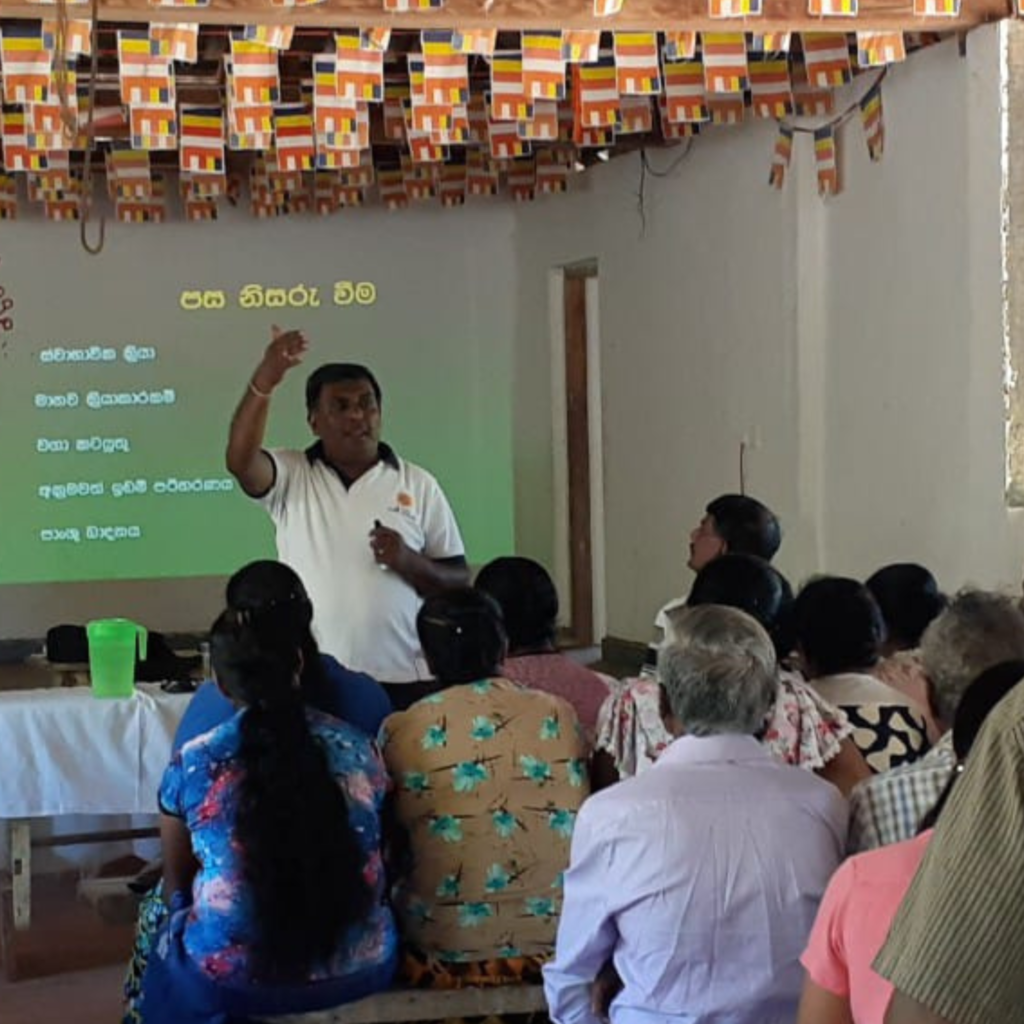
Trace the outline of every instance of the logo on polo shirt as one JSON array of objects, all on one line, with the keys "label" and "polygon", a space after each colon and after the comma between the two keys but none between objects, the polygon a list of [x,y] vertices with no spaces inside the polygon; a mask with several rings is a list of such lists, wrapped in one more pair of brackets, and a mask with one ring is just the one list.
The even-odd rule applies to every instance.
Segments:
[{"label": "logo on polo shirt", "polygon": [[412,495],[404,490],[397,493],[395,500],[395,505],[388,509],[388,511],[405,517],[409,519],[415,519],[415,501]]}]

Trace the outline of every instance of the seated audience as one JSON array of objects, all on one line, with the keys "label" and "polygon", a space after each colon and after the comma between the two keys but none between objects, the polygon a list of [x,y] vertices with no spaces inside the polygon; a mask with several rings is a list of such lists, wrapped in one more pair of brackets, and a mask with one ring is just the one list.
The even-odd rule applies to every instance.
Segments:
[{"label": "seated audience", "polygon": [[797,598],[794,615],[797,644],[804,672],[820,696],[846,713],[854,727],[852,737],[872,771],[879,772],[918,759],[927,748],[926,728],[923,716],[906,697],[869,674],[877,664],[886,629],[878,606],[868,589],[855,580],[825,576],[806,585]]},{"label": "seated audience", "polygon": [[851,796],[850,850],[855,853],[912,838],[921,819],[938,798],[953,771],[955,763],[950,729],[966,687],[984,670],[1002,662],[1024,659],[1024,616],[1013,599],[995,593],[967,590],[956,595],[943,613],[928,627],[921,641],[922,662],[928,681],[928,694],[933,716],[944,732],[940,740],[924,757],[911,764],[882,773],[856,787]]},{"label": "seated audience", "polygon": [[694,1024],[792,1024],[802,983],[799,961],[821,896],[843,853],[847,805],[835,787],[773,758],[756,737],[776,696],[777,666],[772,642],[759,623],[738,610],[709,606],[686,611],[678,623],[676,641],[662,651],[659,669],[665,696],[666,724],[675,739],[649,771],[593,796],[581,809],[573,842],[555,958],[543,971],[549,1012],[554,1024],[596,1024],[590,986],[611,961],[623,986],[609,1007],[612,1024],[657,1020]]},{"label": "seated audience", "polygon": [[896,988],[885,1016],[885,1024],[1010,1024],[1021,1020],[1024,1003],[1024,978],[1020,958],[1020,908],[1024,903],[1024,846],[1021,842],[1024,804],[1024,686],[1017,685],[990,715],[975,743],[966,768],[943,811],[932,839],[873,968]]},{"label": "seated audience", "polygon": [[876,599],[886,625],[887,638],[882,648],[882,656],[871,673],[910,699],[924,714],[928,729],[929,742],[935,743],[943,733],[931,715],[927,692],[927,682],[921,660],[919,647],[924,631],[947,605],[947,598],[942,594],[934,577],[926,568],[915,564],[893,564],[881,569],[867,580],[866,585]]},{"label": "seated audience", "polygon": [[[268,628],[280,633],[283,638],[296,638],[303,653],[302,688],[307,704],[359,728],[372,738],[376,738],[380,726],[392,709],[387,693],[371,676],[347,669],[330,656],[321,654],[311,631],[313,607],[300,578],[289,566],[277,561],[264,560],[251,563],[230,577],[226,592],[227,607],[232,610],[258,612]],[[175,735],[173,750],[177,751],[186,742],[231,718],[236,711],[230,701],[212,681],[206,681],[199,689],[189,704]]]},{"label": "seated audience", "polygon": [[305,706],[301,686],[301,648],[284,649],[265,631],[262,616],[226,610],[216,621],[210,639],[216,681],[238,710],[231,719],[184,745],[169,764],[159,791],[165,896],[171,914],[149,957],[142,983],[141,1014],[147,1024],[197,1024],[314,1010],[357,999],[389,987],[397,965],[397,934],[385,898],[380,816],[388,781],[375,745],[360,730]]},{"label": "seated audience", "polygon": [[559,609],[558,595],[553,581],[545,569],[534,561],[519,557],[503,557],[492,561],[480,571],[475,582],[475,588],[490,595],[501,608],[508,640],[508,653],[501,668],[501,676],[523,686],[560,696],[572,705],[589,738],[593,737],[600,708],[609,693],[609,683],[598,674],[560,653],[556,646],[557,620]]},{"label": "seated audience", "polygon": [[[758,736],[773,754],[788,763],[818,772],[845,792],[871,774],[849,736],[852,730],[844,714],[817,695],[813,689],[792,673],[780,672],[775,702]],[[780,659],[792,649],[792,591],[786,579],[765,561],[750,555],[724,555],[707,564],[698,574],[688,599],[688,607],[715,605],[737,608],[751,615],[768,631]],[[596,747],[600,757],[607,757],[612,773],[624,778],[648,768],[671,740],[660,713],[658,683],[649,679],[632,680],[606,702],[601,714]],[[673,620],[686,611],[686,607],[670,612],[665,621],[669,642],[673,635]],[[603,780],[609,776],[609,765],[601,760],[598,770]]]},{"label": "seated audience", "polygon": [[521,687],[499,676],[507,645],[500,610],[488,594],[465,588],[427,598],[417,618],[419,638],[435,680],[436,692],[388,718],[382,730],[382,753],[395,786],[394,819],[408,853],[408,864],[397,864],[393,896],[407,950],[403,973],[410,984],[443,987],[539,979],[540,965],[553,949],[571,835],[579,808],[589,792],[585,741],[572,706],[557,696]]},{"label": "seated audience", "polygon": [[892,993],[892,986],[873,972],[871,964],[884,942],[892,921],[930,842],[936,822],[965,763],[973,743],[988,713],[1024,678],[1024,660],[989,668],[968,688],[960,704],[952,732],[957,767],[936,804],[921,823],[918,837],[847,859],[831,879],[802,960],[807,972],[798,1024],[881,1024]]}]

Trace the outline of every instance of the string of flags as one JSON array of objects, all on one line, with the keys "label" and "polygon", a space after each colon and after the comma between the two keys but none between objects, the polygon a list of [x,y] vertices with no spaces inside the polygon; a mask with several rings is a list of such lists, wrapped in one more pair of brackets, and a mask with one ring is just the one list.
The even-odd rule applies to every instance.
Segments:
[{"label": "string of flags", "polygon": [[[830,117],[836,90],[860,72],[905,60],[907,43],[900,32],[828,32],[786,33],[614,31],[607,49],[598,30],[523,30],[517,49],[497,49],[497,30],[421,30],[418,50],[404,55],[404,75],[384,74],[390,29],[336,29],[326,51],[311,56],[309,82],[284,102],[279,61],[292,42],[291,26],[253,25],[231,30],[223,62],[224,102],[202,105],[180,101],[176,68],[199,60],[200,25],[186,21],[116,30],[118,72],[124,136],[106,155],[107,180],[118,219],[133,223],[162,221],[169,196],[163,171],[150,171],[153,153],[176,154],[180,196],[189,220],[215,220],[219,203],[240,191],[228,171],[230,152],[251,153],[250,208],[259,218],[309,210],[324,213],[370,201],[372,189],[391,210],[429,199],[454,208],[470,197],[495,195],[503,183],[516,202],[565,191],[581,150],[611,147],[622,137],[656,133],[669,142],[693,137],[706,125],[734,125],[753,118]],[[29,175],[29,193],[57,219],[74,218],[81,199],[81,176],[71,172],[71,153],[84,149],[85,90],[76,83],[76,61],[90,51],[90,22],[67,21],[61,62],[56,56],[54,21],[5,24],[0,31],[0,144],[3,154],[0,182],[0,218],[15,216],[18,174]],[[820,194],[833,195],[840,191],[836,134],[823,129],[814,139]],[[870,159],[881,159],[884,143],[881,89],[876,82],[859,104]],[[793,131],[782,126],[773,155],[770,183],[782,188],[793,150]],[[758,16],[760,0],[713,0],[717,17]],[[824,17],[855,14],[857,0],[814,0]],[[483,90],[471,69],[474,61],[486,61],[487,79]],[[203,6],[203,0],[151,0],[161,6]],[[388,145],[371,144],[371,123],[379,123]],[[421,0],[394,0],[413,10],[431,9]],[[300,6],[309,0],[273,0],[279,6]]]}]

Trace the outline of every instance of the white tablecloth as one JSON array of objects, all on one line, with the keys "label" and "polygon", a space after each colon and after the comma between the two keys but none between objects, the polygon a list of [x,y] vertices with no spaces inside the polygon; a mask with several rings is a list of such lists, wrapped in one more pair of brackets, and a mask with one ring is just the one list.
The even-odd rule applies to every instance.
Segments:
[{"label": "white tablecloth", "polygon": [[174,733],[191,696],[166,694],[155,684],[140,684],[132,699],[97,700],[86,687],[0,692],[0,818],[29,818],[75,814],[101,815],[157,813],[157,789],[168,761]]}]

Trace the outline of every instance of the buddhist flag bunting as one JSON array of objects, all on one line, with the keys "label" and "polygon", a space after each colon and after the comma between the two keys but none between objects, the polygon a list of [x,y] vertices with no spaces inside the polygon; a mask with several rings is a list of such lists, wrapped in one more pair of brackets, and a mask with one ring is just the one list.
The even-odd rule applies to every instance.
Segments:
[{"label": "buddhist flag bunting", "polygon": [[150,26],[149,36],[160,44],[160,54],[173,60],[185,63],[196,63],[198,59],[198,47],[199,27],[198,23],[177,23],[173,24],[154,24]]},{"label": "buddhist flag bunting", "polygon": [[469,94],[469,77],[467,56],[455,49],[452,42],[452,32],[448,30],[423,30],[421,34],[425,97],[427,104],[466,105]]},{"label": "buddhist flag bunting", "polygon": [[447,146],[454,144],[463,145],[469,142],[469,123],[467,110],[465,106],[449,108],[445,126],[430,131],[431,141],[434,145]]},{"label": "buddhist flag bunting", "polygon": [[562,34],[563,46],[562,50],[564,60],[568,63],[594,63],[600,55],[600,30],[583,30],[565,29]]},{"label": "buddhist flag bunting", "polygon": [[797,116],[806,117],[826,116],[832,113],[834,108],[834,92],[830,89],[823,89],[811,86],[807,80],[807,70],[802,61],[794,61],[791,68],[794,112]]},{"label": "buddhist flag bunting", "polygon": [[564,101],[558,104],[558,140],[565,142],[571,142],[575,128],[575,113],[573,103]]},{"label": "buddhist flag bunting", "polygon": [[531,151],[531,144],[519,137],[517,124],[509,122],[490,120],[489,125],[489,149],[491,157],[498,160],[514,159],[527,154]]},{"label": "buddhist flag bunting", "polygon": [[273,135],[273,104],[235,104],[229,97],[227,105],[229,148],[238,150],[266,149],[272,145]]},{"label": "buddhist flag bunting", "polygon": [[132,146],[136,149],[151,150],[172,150],[178,148],[178,130],[175,106],[171,105],[158,106],[130,107],[130,126]]},{"label": "buddhist flag bunting", "polygon": [[115,219],[122,223],[163,223],[165,215],[165,207],[163,201],[146,200],[142,201],[130,200],[118,200],[115,204]]},{"label": "buddhist flag bunting", "polygon": [[381,202],[390,211],[408,208],[409,198],[406,192],[402,170],[388,170],[378,172],[378,184]]},{"label": "buddhist flag bunting", "polygon": [[48,100],[51,79],[52,53],[45,47],[41,25],[33,22],[9,22],[0,32],[0,63],[2,67],[3,99],[5,103],[43,102]]},{"label": "buddhist flag bunting", "polygon": [[31,151],[28,145],[26,116],[22,107],[5,105],[0,112],[0,135],[3,145],[4,170],[8,172],[21,172],[46,168],[46,158],[44,153]]},{"label": "buddhist flag bunting", "polygon": [[304,104],[289,104],[275,107],[274,116],[274,128],[278,163],[281,170],[286,172],[312,170],[315,151],[313,123],[313,116]]},{"label": "buddhist flag bunting", "polygon": [[745,114],[745,104],[742,96],[709,96],[707,100],[708,111],[711,123],[718,125],[735,125],[743,122]]},{"label": "buddhist flag bunting", "polygon": [[385,138],[394,141],[404,140],[406,131],[403,110],[403,103],[410,100],[409,88],[403,84],[387,84],[385,88],[385,92],[383,108],[383,124]]},{"label": "buddhist flag bunting", "polygon": [[709,17],[717,19],[752,17],[758,17],[762,15],[762,0],[709,0]]},{"label": "buddhist flag bunting", "polygon": [[666,31],[664,35],[665,39],[663,54],[666,61],[692,60],[696,57],[697,47],[697,31]]},{"label": "buddhist flag bunting", "polygon": [[362,151],[358,149],[340,149],[328,148],[321,138],[317,137],[315,141],[315,147],[314,166],[317,171],[326,172],[339,171],[359,166]]},{"label": "buddhist flag bunting", "polygon": [[76,198],[44,202],[44,219],[57,222],[70,221],[78,221],[80,217],[80,200]]},{"label": "buddhist flag bunting", "polygon": [[193,8],[208,7],[210,0],[150,0],[150,6],[170,8]]},{"label": "buddhist flag bunting", "polygon": [[33,150],[55,150],[60,149],[73,140],[76,133],[74,130],[66,137],[62,117],[62,109],[58,103],[33,103],[25,105],[27,142],[28,147]]},{"label": "buddhist flag bunting", "polygon": [[433,198],[435,194],[434,173],[432,164],[418,164],[408,157],[403,156],[401,160],[401,170],[404,186],[409,199],[413,201],[421,201]]},{"label": "buddhist flag bunting", "polygon": [[414,162],[428,164],[441,163],[447,160],[449,155],[447,147],[433,143],[430,133],[418,133],[410,130],[407,134],[409,154]]},{"label": "buddhist flag bunting", "polygon": [[489,142],[488,122],[489,118],[488,114],[490,107],[490,92],[485,93],[472,93],[467,107],[469,126],[469,140],[472,144],[486,146]]},{"label": "buddhist flag bunting", "polygon": [[154,193],[148,152],[135,150],[116,142],[106,156],[106,171],[108,190],[112,198],[148,198]]},{"label": "buddhist flag bunting", "polygon": [[447,105],[424,105],[410,107],[412,130],[417,133],[436,133],[447,132],[451,129],[454,113],[454,108]]},{"label": "buddhist flag bunting", "polygon": [[360,158],[358,164],[342,172],[340,178],[342,186],[361,189],[370,187],[375,183],[376,179],[372,153],[367,150],[359,154]]},{"label": "buddhist flag bunting", "polygon": [[331,172],[316,173],[314,180],[314,208],[318,215],[329,215],[334,213],[339,209],[338,194],[340,183],[336,174]]},{"label": "buddhist flag bunting", "polygon": [[293,40],[294,26],[288,25],[253,24],[242,27],[242,37],[244,41],[253,42],[281,51],[289,49]]},{"label": "buddhist flag bunting", "polygon": [[379,102],[383,100],[384,77],[384,53],[376,49],[362,49],[359,29],[335,32],[336,49],[335,66],[337,79],[336,94],[339,98],[367,102]]},{"label": "buddhist flag bunting", "polygon": [[665,65],[665,108],[667,120],[673,123],[700,122],[708,120],[709,116],[706,105],[704,68],[700,60],[690,62],[676,62]]},{"label": "buddhist flag bunting", "polygon": [[558,194],[567,192],[569,168],[563,161],[559,160],[555,151],[548,149],[542,149],[536,153],[536,189],[539,194]]},{"label": "buddhist flag bunting", "polygon": [[510,193],[516,202],[526,202],[531,201],[535,198],[536,178],[536,166],[534,158],[530,157],[515,160],[508,171],[508,184]]},{"label": "buddhist flag bunting", "polygon": [[446,208],[451,208],[464,205],[466,200],[467,184],[467,168],[465,164],[445,164],[440,169],[439,185],[438,191],[442,205]]},{"label": "buddhist flag bunting", "polygon": [[653,128],[653,115],[650,96],[621,96],[620,101],[621,122],[619,128],[619,134],[634,134],[651,132]]},{"label": "buddhist flag bunting", "polygon": [[838,194],[840,190],[835,131],[833,126],[826,126],[814,131],[814,143],[819,195],[823,197]]},{"label": "buddhist flag bunting", "polygon": [[656,95],[662,91],[662,85],[658,51],[658,35],[653,32],[614,32],[614,60],[617,71],[617,90],[622,95]]},{"label": "buddhist flag bunting", "polygon": [[384,0],[384,10],[393,13],[405,13],[415,11],[421,11],[439,9],[443,7],[443,0]]},{"label": "buddhist flag bunting", "polygon": [[364,191],[362,188],[350,186],[342,184],[336,189],[336,199],[339,207],[358,207],[363,205],[365,201]]},{"label": "buddhist flag bunting", "polygon": [[857,34],[857,61],[859,66],[863,68],[878,67],[906,61],[906,47],[903,32],[858,32]]},{"label": "buddhist flag bunting", "polygon": [[175,103],[172,63],[168,57],[162,54],[160,41],[150,39],[148,30],[133,30],[118,31],[118,50],[122,102],[131,105],[167,106]]},{"label": "buddhist flag bunting", "polygon": [[366,50],[377,50],[385,53],[389,48],[392,30],[388,27],[375,26],[360,29],[360,46]]},{"label": "buddhist flag bunting", "polygon": [[703,33],[702,38],[704,71],[706,92],[713,94],[731,94],[744,92],[748,85],[748,76],[746,42],[744,33]]},{"label": "buddhist flag bunting", "polygon": [[808,0],[808,12],[811,17],[856,17],[858,13],[858,0]]},{"label": "buddhist flag bunting", "polygon": [[532,119],[533,115],[532,101],[525,93],[523,83],[522,55],[516,53],[495,54],[491,64],[491,93],[490,118],[497,121],[523,121]]},{"label": "buddhist flag bunting", "polygon": [[[201,173],[193,174],[183,170],[179,176],[179,189],[183,199],[216,199],[227,195],[228,189],[227,175],[223,173]],[[184,112],[181,119],[184,120]]]},{"label": "buddhist flag bunting", "polygon": [[700,124],[692,122],[672,122],[668,116],[668,104],[667,97],[663,94],[657,98],[661,133],[665,140],[678,140],[690,137],[699,133]]},{"label": "buddhist flag bunting", "polygon": [[788,60],[755,60],[749,61],[749,71],[752,105],[755,117],[779,119],[793,114],[793,101]]},{"label": "buddhist flag bunting", "polygon": [[497,194],[499,186],[499,172],[497,167],[482,149],[472,149],[467,152],[467,192],[473,196],[492,196]]},{"label": "buddhist flag bunting", "polygon": [[226,65],[229,96],[237,103],[248,104],[274,104],[280,100],[280,83],[278,61],[278,51],[271,47],[232,36],[230,63]]},{"label": "buddhist flag bunting", "polygon": [[562,100],[565,95],[566,61],[563,55],[563,41],[561,31],[528,31],[521,32],[522,44],[522,81],[526,98],[533,100]]},{"label": "buddhist flag bunting", "polygon": [[225,126],[221,106],[182,106],[180,113],[180,167],[184,173],[203,175],[223,175],[225,168]]},{"label": "buddhist flag bunting", "polygon": [[764,55],[781,54],[786,54],[790,53],[792,33],[788,32],[777,32],[773,33],[754,34],[751,38],[750,52]]},{"label": "buddhist flag bunting", "polygon": [[573,66],[573,98],[577,125],[583,128],[617,127],[620,120],[619,95],[614,57],[610,54],[601,57],[594,64],[579,64]]},{"label": "buddhist flag bunting", "polygon": [[623,5],[624,0],[593,0],[593,9],[595,17],[607,17],[616,15],[620,13]]},{"label": "buddhist flag bunting", "polygon": [[517,123],[517,130],[520,138],[525,140],[548,141],[556,141],[559,137],[559,105],[555,100],[534,100],[533,117],[530,121],[521,121]]},{"label": "buddhist flag bunting", "polygon": [[851,80],[852,74],[847,37],[845,34],[829,33],[803,33],[802,41],[808,83],[815,88],[834,88],[846,84]]},{"label": "buddhist flag bunting", "polygon": [[414,105],[426,102],[426,89],[423,58],[421,54],[407,54],[407,66],[411,101]]},{"label": "buddhist flag bunting", "polygon": [[337,69],[337,54],[323,54],[314,56],[312,60],[313,82],[313,91],[314,101],[322,99],[337,100],[341,99]]},{"label": "buddhist flag bunting", "polygon": [[881,84],[876,82],[860,101],[860,110],[865,137],[871,160],[877,162],[882,159],[884,148],[884,126],[881,91]]},{"label": "buddhist flag bunting", "polygon": [[769,180],[769,185],[777,190],[782,190],[790,164],[793,145],[793,129],[786,125],[780,124],[773,155],[773,160]]},{"label": "buddhist flag bunting", "polygon": [[497,35],[497,29],[455,29],[452,34],[452,44],[454,49],[463,54],[489,57],[493,55],[495,50]]},{"label": "buddhist flag bunting", "polygon": [[926,17],[958,17],[960,13],[960,0],[914,0],[913,6],[915,16]]},{"label": "buddhist flag bunting", "polygon": [[[71,20],[66,23],[64,42],[64,53],[68,59],[91,55],[91,22],[86,20]],[[44,20],[42,24],[42,33],[46,49],[52,52],[56,50],[56,45],[59,29],[59,25],[57,21]]]},{"label": "buddhist flag bunting", "polygon": [[581,126],[577,124],[574,128],[573,141],[577,148],[606,148],[614,145],[616,138],[616,129],[612,127],[591,127]]},{"label": "buddhist flag bunting", "polygon": [[184,203],[184,213],[186,220],[191,222],[212,221],[218,218],[218,209],[216,201],[211,199],[186,199]]}]

